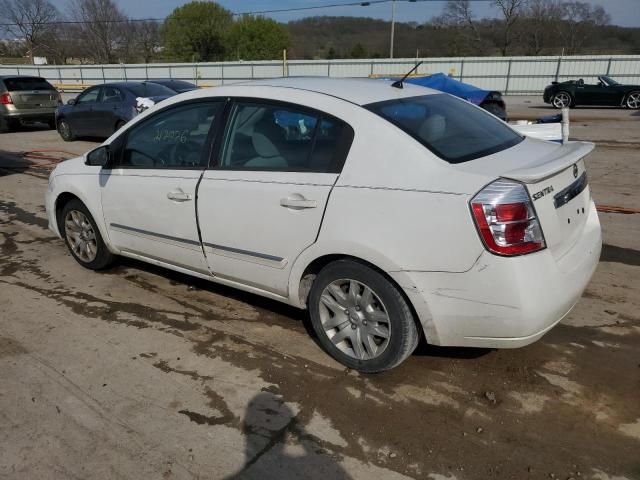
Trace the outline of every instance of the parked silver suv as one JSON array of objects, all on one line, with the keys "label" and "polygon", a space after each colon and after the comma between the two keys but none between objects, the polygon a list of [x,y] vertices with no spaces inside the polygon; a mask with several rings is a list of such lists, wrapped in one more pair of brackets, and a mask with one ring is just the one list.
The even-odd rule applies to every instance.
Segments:
[{"label": "parked silver suv", "polygon": [[0,76],[0,131],[10,131],[14,129],[23,121],[37,121],[47,123],[51,128],[55,128],[55,111],[60,99],[58,91],[48,82],[44,78],[31,76],[12,75],[14,76]]}]

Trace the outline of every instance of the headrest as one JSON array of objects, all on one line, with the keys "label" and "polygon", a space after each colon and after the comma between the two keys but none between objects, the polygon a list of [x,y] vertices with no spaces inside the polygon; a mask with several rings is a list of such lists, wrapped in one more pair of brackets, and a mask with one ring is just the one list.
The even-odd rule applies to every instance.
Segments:
[{"label": "headrest", "polygon": [[271,115],[266,115],[254,125],[254,129],[252,137],[252,142],[258,156],[263,157],[273,157],[281,155],[278,145],[279,144],[284,141],[284,131],[273,120]]},{"label": "headrest", "polygon": [[419,135],[426,143],[432,143],[440,139],[444,136],[446,128],[446,121],[443,115],[437,114],[433,114],[426,119],[419,128]]}]

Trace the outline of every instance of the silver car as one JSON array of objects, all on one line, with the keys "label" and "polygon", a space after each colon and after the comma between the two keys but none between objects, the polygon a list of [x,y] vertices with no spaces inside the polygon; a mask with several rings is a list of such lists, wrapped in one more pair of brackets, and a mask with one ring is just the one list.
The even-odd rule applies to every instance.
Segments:
[{"label": "silver car", "polygon": [[43,78],[31,76],[11,75],[13,76],[0,76],[0,131],[12,131],[24,121],[47,123],[51,128],[55,128],[55,110],[61,100],[58,90]]}]

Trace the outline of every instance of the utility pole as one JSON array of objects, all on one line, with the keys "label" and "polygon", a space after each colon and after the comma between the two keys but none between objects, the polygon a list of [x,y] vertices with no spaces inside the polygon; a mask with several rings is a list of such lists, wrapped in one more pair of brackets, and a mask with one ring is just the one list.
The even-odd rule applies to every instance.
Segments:
[{"label": "utility pole", "polygon": [[394,46],[395,14],[395,6],[396,0],[392,0],[391,28],[390,39],[390,53],[389,58],[392,59],[394,58]]}]

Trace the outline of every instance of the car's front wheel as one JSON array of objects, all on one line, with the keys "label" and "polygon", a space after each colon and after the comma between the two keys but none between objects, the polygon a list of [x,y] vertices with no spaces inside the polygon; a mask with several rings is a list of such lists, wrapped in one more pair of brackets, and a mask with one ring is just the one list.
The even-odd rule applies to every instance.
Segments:
[{"label": "car's front wheel", "polygon": [[640,91],[633,91],[628,94],[625,101],[626,106],[631,109],[639,109],[640,107]]},{"label": "car's front wheel", "polygon": [[402,293],[394,284],[379,272],[362,263],[346,259],[330,263],[319,272],[312,286],[308,304],[312,325],[320,343],[331,356],[347,367],[367,373],[379,372],[393,368],[407,358],[418,345],[419,335],[413,313]]},{"label": "car's front wheel", "polygon": [[67,142],[73,141],[76,138],[71,129],[71,128],[66,119],[61,119],[58,123],[57,128],[58,126],[58,132],[63,140]]},{"label": "car's front wheel", "polygon": [[80,200],[74,199],[66,203],[62,209],[61,215],[60,230],[64,238],[71,255],[83,266],[89,269],[98,270],[105,268],[113,262],[114,256],[107,248],[92,216],[84,204]]},{"label": "car's front wheel", "polygon": [[573,100],[571,94],[565,91],[559,91],[553,96],[552,100],[552,104],[556,109],[567,108],[573,106]]}]

